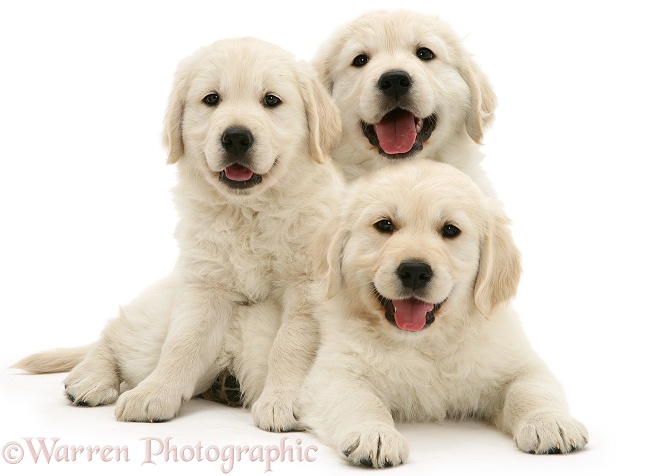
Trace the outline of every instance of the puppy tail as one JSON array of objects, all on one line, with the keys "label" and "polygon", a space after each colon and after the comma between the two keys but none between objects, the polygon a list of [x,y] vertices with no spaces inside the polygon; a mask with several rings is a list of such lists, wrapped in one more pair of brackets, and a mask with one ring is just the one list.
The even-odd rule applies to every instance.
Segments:
[{"label": "puppy tail", "polygon": [[54,349],[30,355],[13,364],[11,368],[21,369],[34,374],[52,373],[67,372],[72,370],[77,364],[81,362],[94,346],[94,343],[86,346],[74,348]]}]

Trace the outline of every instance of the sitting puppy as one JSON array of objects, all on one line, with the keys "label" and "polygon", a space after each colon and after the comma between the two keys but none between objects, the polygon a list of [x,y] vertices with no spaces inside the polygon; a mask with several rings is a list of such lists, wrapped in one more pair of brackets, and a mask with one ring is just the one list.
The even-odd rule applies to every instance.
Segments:
[{"label": "sitting puppy", "polygon": [[366,172],[406,158],[432,159],[453,165],[465,172],[488,194],[492,194],[492,188],[479,164],[482,157],[479,147],[485,129],[493,120],[496,98],[488,81],[451,28],[436,17],[409,11],[374,11],[366,14],[338,29],[320,49],[313,62],[323,82],[334,98],[341,112],[343,128],[342,138],[332,154],[348,179],[354,179]]},{"label": "sitting puppy", "polygon": [[[241,381],[246,403],[251,405],[256,425],[268,430],[289,430],[295,423],[293,403],[315,352],[317,333],[311,323],[313,270],[309,243],[315,231],[333,209],[340,181],[327,155],[341,134],[339,112],[311,69],[280,48],[252,38],[220,41],[200,50],[180,64],[166,116],[165,135],[169,163],[178,163],[178,183],[174,191],[179,217],[176,234],[181,252],[172,275],[145,291],[108,324],[98,342],[85,348],[45,352],[23,359],[14,366],[33,372],[56,372],[72,370],[65,380],[65,392],[74,405],[98,405],[116,402],[116,419],[124,421],[164,421],[177,415],[182,402],[206,390],[225,367],[229,367]],[[240,346],[239,337],[247,329],[278,337],[261,341],[262,349]],[[122,384],[130,390],[120,394]]]},{"label": "sitting puppy", "polygon": [[471,179],[450,165],[427,161],[394,165],[355,181],[341,211],[322,229],[317,265],[325,277],[327,299],[317,313],[321,326],[321,346],[301,394],[299,413],[302,425],[345,455],[352,463],[376,467],[403,464],[409,453],[407,442],[394,427],[394,421],[418,422],[475,416],[489,422],[513,437],[519,449],[531,453],[566,453],[584,447],[588,439],[586,428],[570,416],[561,387],[530,346],[515,313],[502,306],[515,295],[520,275],[520,256],[494,199],[485,197]]}]

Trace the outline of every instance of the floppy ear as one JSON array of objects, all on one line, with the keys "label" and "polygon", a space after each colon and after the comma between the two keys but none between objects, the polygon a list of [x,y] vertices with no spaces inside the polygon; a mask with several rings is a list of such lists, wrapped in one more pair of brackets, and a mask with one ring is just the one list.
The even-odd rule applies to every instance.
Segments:
[{"label": "floppy ear", "polygon": [[163,144],[168,152],[167,164],[174,164],[180,159],[184,152],[184,147],[182,135],[182,126],[185,102],[188,84],[188,69],[185,62],[180,64],[175,77],[165,117],[163,139]]},{"label": "floppy ear", "polygon": [[309,146],[312,157],[319,163],[326,161],[331,151],[341,137],[341,122],[339,110],[332,100],[331,96],[327,93],[311,68],[304,63],[300,63],[299,79],[301,92],[305,105],[307,122],[309,133]]},{"label": "floppy ear", "polygon": [[476,306],[485,317],[490,317],[497,306],[509,300],[516,294],[521,272],[521,264],[520,253],[514,243],[508,227],[508,220],[500,210],[494,214],[488,226],[481,246],[479,268],[474,290],[474,298]]},{"label": "floppy ear", "polygon": [[318,52],[316,56],[312,61],[312,64],[317,74],[325,89],[331,94],[333,91],[333,81],[331,75],[331,52],[329,47],[323,46]]},{"label": "floppy ear", "polygon": [[326,294],[325,298],[330,298],[339,292],[342,282],[342,262],[345,246],[349,237],[349,231],[341,228],[334,231],[332,227],[336,226],[340,222],[335,215],[334,218],[329,220],[318,232],[314,239],[314,268],[316,272],[322,279]]},{"label": "floppy ear", "polygon": [[[470,58],[466,58],[458,67],[460,73],[468,85],[471,92],[471,106],[466,115],[466,127],[468,135],[477,143],[481,143],[484,131],[494,119],[494,111],[496,107],[496,97],[491,85],[486,77],[481,71],[478,65],[473,62]],[[469,53],[464,53],[465,59]]]}]

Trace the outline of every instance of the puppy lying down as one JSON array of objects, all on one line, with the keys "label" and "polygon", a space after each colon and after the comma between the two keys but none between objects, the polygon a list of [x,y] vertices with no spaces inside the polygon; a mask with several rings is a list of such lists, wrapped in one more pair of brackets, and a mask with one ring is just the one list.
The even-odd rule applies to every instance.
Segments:
[{"label": "puppy lying down", "polygon": [[504,305],[514,296],[520,275],[520,258],[502,214],[493,200],[485,197],[469,177],[451,166],[429,161],[417,161],[384,168],[355,182],[342,208],[321,234],[317,265],[324,275],[327,298],[317,314],[321,327],[321,346],[301,394],[298,410],[302,425],[357,464],[378,467],[402,464],[409,455],[408,443],[395,428],[394,421],[414,422],[473,417],[485,420],[512,436],[520,450],[531,453],[566,453],[584,447],[588,440],[586,428],[569,414],[562,388],[530,346],[516,314]]}]

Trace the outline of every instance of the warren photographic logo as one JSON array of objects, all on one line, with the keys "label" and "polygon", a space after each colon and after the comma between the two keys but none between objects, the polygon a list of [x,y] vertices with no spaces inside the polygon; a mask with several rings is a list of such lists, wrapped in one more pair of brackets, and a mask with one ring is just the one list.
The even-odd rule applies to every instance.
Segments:
[{"label": "warren photographic logo", "polygon": [[296,439],[294,444],[290,443],[288,438],[283,437],[278,445],[214,445],[204,444],[200,441],[193,445],[178,445],[173,438],[146,437],[141,439],[141,445],[135,448],[124,445],[117,446],[105,445],[70,445],[62,442],[60,438],[25,438],[5,443],[2,449],[2,460],[9,464],[47,464],[68,463],[81,460],[89,462],[118,464],[134,462],[141,465],[154,465],[161,463],[201,462],[218,464],[220,471],[225,474],[232,472],[236,464],[244,460],[262,465],[265,472],[272,471],[272,464],[277,462],[300,463],[310,463],[315,461],[318,448],[314,446],[302,446],[302,439]]}]

